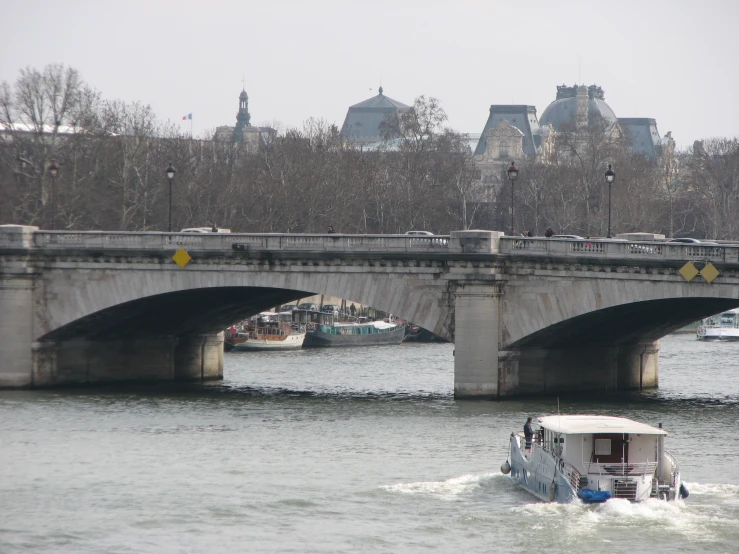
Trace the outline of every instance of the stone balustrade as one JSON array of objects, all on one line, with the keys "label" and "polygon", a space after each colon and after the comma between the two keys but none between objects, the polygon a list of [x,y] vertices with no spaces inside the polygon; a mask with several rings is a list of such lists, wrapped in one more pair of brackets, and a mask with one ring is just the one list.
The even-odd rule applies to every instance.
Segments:
[{"label": "stone balustrade", "polygon": [[739,263],[739,244],[725,245],[704,245],[697,243],[642,242],[611,239],[560,239],[517,237],[500,237],[500,254],[549,257],[596,258],[613,258],[652,261],[665,261],[686,260]]},{"label": "stone balustrade", "polygon": [[175,250],[181,248],[191,251],[243,250],[256,251],[270,251],[397,252],[428,252],[449,249],[449,236],[366,235],[331,234],[263,234],[124,232],[97,232],[93,231],[79,232],[37,231],[33,233],[33,245],[39,248],[68,248],[156,250]]},{"label": "stone balustrade", "polygon": [[183,248],[189,251],[245,250],[253,252],[268,251],[342,252],[396,252],[501,254],[509,256],[575,258],[605,258],[656,261],[687,260],[739,263],[739,244],[706,245],[698,243],[670,243],[662,241],[630,241],[615,239],[553,239],[537,237],[512,237],[489,231],[455,231],[448,235],[427,236],[354,234],[278,234],[194,233],[66,231],[40,231],[33,227],[11,226],[0,226],[0,248],[86,249],[175,250]]}]

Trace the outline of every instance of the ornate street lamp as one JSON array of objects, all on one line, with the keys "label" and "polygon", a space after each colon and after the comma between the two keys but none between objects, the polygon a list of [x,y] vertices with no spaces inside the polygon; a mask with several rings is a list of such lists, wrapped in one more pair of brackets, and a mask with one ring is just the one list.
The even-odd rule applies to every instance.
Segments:
[{"label": "ornate street lamp", "polygon": [[511,164],[507,170],[508,177],[511,183],[511,191],[510,214],[510,233],[512,237],[514,233],[514,183],[517,178],[518,174],[518,168],[513,160]]},{"label": "ornate street lamp", "polygon": [[612,238],[611,227],[611,191],[612,185],[615,180],[615,172],[612,168],[612,166],[610,163],[605,173],[605,178],[608,185],[608,189],[609,193],[608,198],[608,231],[607,238]]},{"label": "ornate street lamp", "polygon": [[56,189],[55,184],[57,175],[59,170],[59,166],[54,158],[48,167],[48,172],[52,179],[51,201],[52,203],[52,215],[51,228],[54,229],[56,225]]},{"label": "ornate street lamp", "polygon": [[169,183],[169,208],[168,227],[168,231],[172,233],[172,185],[173,181],[176,171],[171,162],[166,169],[166,173]]}]

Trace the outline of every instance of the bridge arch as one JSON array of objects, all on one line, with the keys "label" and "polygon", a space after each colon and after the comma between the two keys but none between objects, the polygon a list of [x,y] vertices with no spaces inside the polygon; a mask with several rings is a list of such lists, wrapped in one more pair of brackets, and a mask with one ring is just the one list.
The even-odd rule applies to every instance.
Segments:
[{"label": "bridge arch", "polygon": [[627,280],[596,273],[578,280],[553,278],[542,288],[536,276],[522,275],[508,281],[501,311],[500,386],[516,393],[538,394],[572,390],[636,390],[658,386],[658,367],[659,339],[676,330],[710,315],[739,306],[739,286],[732,284],[689,283],[680,276],[654,278],[643,273],[640,278]]},{"label": "bridge arch", "polygon": [[168,271],[91,269],[85,272],[83,283],[76,287],[62,269],[49,271],[44,281],[44,318],[38,322],[36,341],[63,340],[87,338],[103,339],[124,336],[139,338],[150,336],[181,336],[189,334],[217,333],[232,323],[274,306],[314,294],[324,294],[346,298],[392,313],[449,337],[447,306],[440,305],[438,286],[428,286],[434,275],[426,279],[410,274],[357,272],[350,274],[332,271],[330,266],[310,266],[307,272],[277,271],[267,263],[262,268],[249,271],[225,270],[173,269]]},{"label": "bridge arch", "polygon": [[502,328],[501,333],[501,346],[515,348],[545,341],[553,344],[553,339],[545,339],[549,336],[564,340],[576,331],[590,337],[588,325],[602,325],[614,332],[602,335],[620,343],[627,337],[634,339],[655,340],[678,328],[729,308],[739,306],[739,285],[730,283],[721,285],[697,282],[688,282],[679,275],[675,276],[641,274],[625,279],[621,273],[590,273],[576,279],[553,276],[543,283],[540,275],[517,275],[506,283],[501,309]]}]

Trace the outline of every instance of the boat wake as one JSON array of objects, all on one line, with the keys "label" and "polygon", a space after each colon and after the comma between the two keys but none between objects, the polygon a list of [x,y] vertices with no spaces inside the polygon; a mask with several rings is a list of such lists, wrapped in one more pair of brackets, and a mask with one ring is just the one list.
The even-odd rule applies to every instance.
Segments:
[{"label": "boat wake", "polygon": [[441,481],[429,481],[406,483],[382,486],[381,489],[392,493],[396,493],[412,495],[421,495],[433,497],[445,500],[456,500],[468,496],[492,479],[505,477],[499,473],[487,473],[485,474],[469,474],[456,477]]},{"label": "boat wake", "polygon": [[670,502],[654,499],[636,503],[621,499],[611,499],[602,504],[585,504],[578,501],[563,504],[544,502],[535,502],[510,508],[517,518],[530,519],[534,525],[543,529],[554,528],[563,529],[568,540],[575,544],[579,541],[599,537],[606,542],[610,542],[608,535],[618,529],[627,529],[635,537],[647,533],[649,529],[660,528],[669,535],[678,536],[692,543],[705,543],[708,549],[716,536],[727,535],[727,529],[733,529],[730,534],[739,533],[739,486],[728,484],[709,484],[685,483],[691,492],[689,499]]},{"label": "boat wake", "polygon": [[691,483],[686,483],[686,485],[692,493],[698,496],[704,495],[708,495],[732,501],[739,505],[739,485],[729,484],[717,484],[713,483],[709,484]]}]

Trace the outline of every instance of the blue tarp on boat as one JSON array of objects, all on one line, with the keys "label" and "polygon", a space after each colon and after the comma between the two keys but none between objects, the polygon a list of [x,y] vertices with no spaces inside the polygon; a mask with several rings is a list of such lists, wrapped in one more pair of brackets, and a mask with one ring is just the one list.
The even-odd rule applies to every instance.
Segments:
[{"label": "blue tarp on boat", "polygon": [[597,491],[589,489],[582,489],[577,492],[579,498],[580,498],[586,503],[601,503],[606,501],[611,498],[611,493],[608,491]]}]

